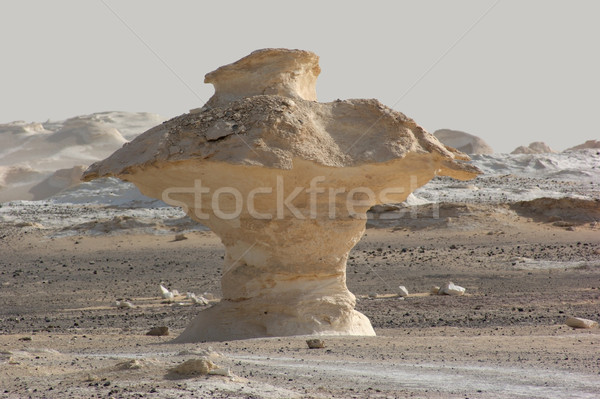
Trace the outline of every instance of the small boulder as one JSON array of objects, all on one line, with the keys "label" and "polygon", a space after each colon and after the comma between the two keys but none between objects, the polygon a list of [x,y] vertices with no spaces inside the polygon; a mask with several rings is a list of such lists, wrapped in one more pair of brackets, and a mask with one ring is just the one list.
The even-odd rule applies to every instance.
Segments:
[{"label": "small boulder", "polygon": [[135,307],[135,305],[128,301],[116,301],[115,304],[116,307],[122,309],[136,308]]},{"label": "small boulder", "polygon": [[309,349],[315,349],[324,348],[325,346],[325,342],[319,339],[310,339],[306,341],[307,344]]},{"label": "small boulder", "polygon": [[160,286],[161,294],[162,298],[165,299],[170,300],[168,299],[173,299],[175,295],[165,287],[161,284]]},{"label": "small boulder", "polygon": [[398,287],[398,296],[403,297],[408,297],[409,293],[405,286],[402,286],[402,285]]},{"label": "small boulder", "polygon": [[164,336],[169,335],[169,331],[168,327],[164,326],[158,326],[160,327],[155,327],[146,333],[146,335],[151,336]]},{"label": "small boulder", "polygon": [[448,282],[440,288],[437,294],[440,295],[444,295],[459,296],[464,295],[466,289],[457,285],[456,285],[452,282]]},{"label": "small boulder", "polygon": [[210,371],[218,368],[212,361],[207,359],[202,358],[200,359],[191,359],[184,362],[171,370],[174,373],[188,376],[191,375],[208,375]]},{"label": "small boulder", "polygon": [[194,293],[188,292],[186,296],[189,299],[195,304],[206,305],[209,303],[207,299],[202,296],[196,296]]},{"label": "small boulder", "polygon": [[430,294],[435,295],[437,295],[439,292],[440,291],[440,287],[438,286],[432,286],[430,289]]},{"label": "small boulder", "polygon": [[598,322],[596,322],[592,320],[574,317],[568,317],[566,320],[566,325],[573,328],[588,329],[590,329],[598,326]]},{"label": "small boulder", "polygon": [[188,239],[185,235],[186,234],[181,233],[180,234],[176,234],[174,240],[175,241],[182,241]]},{"label": "small boulder", "polygon": [[174,368],[170,370],[172,373],[184,376],[215,375],[230,377],[233,376],[228,368],[222,368],[214,364],[211,360],[204,358],[198,359],[191,359],[186,361]]}]

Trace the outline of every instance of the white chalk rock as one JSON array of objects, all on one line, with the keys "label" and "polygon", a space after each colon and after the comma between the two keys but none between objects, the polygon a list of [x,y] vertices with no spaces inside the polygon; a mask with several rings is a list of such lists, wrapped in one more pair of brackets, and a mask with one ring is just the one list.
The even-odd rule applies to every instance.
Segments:
[{"label": "white chalk rock", "polygon": [[452,282],[448,282],[440,288],[437,294],[440,295],[444,295],[459,296],[464,295],[466,289],[463,287],[456,285]]},{"label": "white chalk rock", "polygon": [[398,295],[401,297],[408,297],[409,293],[405,286],[399,286],[398,289]]},{"label": "white chalk rock", "polygon": [[135,305],[128,301],[116,301],[114,305],[118,308],[135,308]]},{"label": "white chalk rock", "polygon": [[163,299],[173,299],[175,295],[165,287],[161,284],[160,287],[161,295]]},{"label": "white chalk rock", "polygon": [[368,318],[355,310],[356,299],[346,286],[346,263],[349,252],[364,234],[368,208],[378,204],[403,202],[411,192],[436,176],[447,176],[462,180],[471,179],[479,173],[465,154],[445,146],[411,119],[375,100],[356,99],[321,103],[316,101],[316,79],[320,71],[317,55],[309,51],[265,48],[207,74],[204,81],[214,85],[215,92],[205,108],[176,117],[144,133],[103,161],[93,164],[84,174],[84,180],[114,176],[133,183],[146,195],[183,208],[191,218],[207,226],[220,238],[226,249],[222,280],[222,301],[202,311],[176,342],[244,339],[256,337],[324,334],[347,335],[375,335]]},{"label": "white chalk rock", "polygon": [[193,293],[190,293],[188,292],[186,297],[192,301],[192,303],[203,305],[208,305],[208,300],[202,296],[197,296]]},{"label": "white chalk rock", "polygon": [[229,368],[221,367],[219,368],[213,369],[208,372],[209,375],[214,375],[228,377],[232,377],[233,375],[230,370]]},{"label": "white chalk rock", "polygon": [[568,317],[566,320],[566,325],[573,328],[588,329],[593,328],[598,326],[598,322],[592,320],[574,317]]}]

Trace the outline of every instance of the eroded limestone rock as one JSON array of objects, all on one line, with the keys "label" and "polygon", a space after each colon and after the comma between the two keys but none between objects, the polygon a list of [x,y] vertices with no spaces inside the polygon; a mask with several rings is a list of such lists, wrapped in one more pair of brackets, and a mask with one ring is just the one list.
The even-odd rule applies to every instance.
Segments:
[{"label": "eroded limestone rock", "polygon": [[346,261],[350,250],[364,234],[366,211],[373,205],[404,201],[410,193],[438,174],[464,180],[475,177],[479,170],[465,163],[467,156],[442,144],[408,117],[383,105],[376,100],[348,100],[325,103],[316,103],[315,80],[320,71],[317,55],[306,51],[266,48],[208,74],[205,81],[215,86],[215,94],[204,107],[172,119],[144,133],[105,160],[94,164],[85,172],[84,179],[114,176],[134,183],[144,194],[183,208],[194,219],[206,225],[221,238],[226,250],[222,281],[223,300],[203,311],[177,340],[184,342],[311,334],[375,335],[369,320],[354,309],[356,299],[346,288]]}]

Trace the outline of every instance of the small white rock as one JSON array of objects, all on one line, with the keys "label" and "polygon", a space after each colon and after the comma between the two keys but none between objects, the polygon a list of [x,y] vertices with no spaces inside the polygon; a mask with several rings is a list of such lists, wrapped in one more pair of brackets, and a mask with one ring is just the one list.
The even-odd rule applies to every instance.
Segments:
[{"label": "small white rock", "polygon": [[174,294],[161,284],[160,286],[161,294],[163,299],[172,299],[174,298]]},{"label": "small white rock", "polygon": [[218,368],[216,369],[211,370],[207,373],[210,375],[216,375],[220,376],[231,377],[233,376],[229,368]]},{"label": "small white rock", "polygon": [[598,326],[598,322],[596,322],[592,320],[574,317],[568,317],[566,320],[566,325],[573,328],[589,329]]},{"label": "small white rock", "polygon": [[196,304],[204,305],[208,305],[209,304],[208,300],[201,296],[199,297],[194,296],[196,297],[192,298],[192,302]]},{"label": "small white rock", "polygon": [[401,286],[398,287],[398,295],[401,297],[407,297],[409,294],[408,289],[407,291],[406,287],[401,285]]},{"label": "small white rock", "polygon": [[430,293],[433,295],[437,295],[439,293],[440,289],[440,287],[438,286],[432,286],[430,289]]},{"label": "small white rock", "polygon": [[116,301],[115,306],[118,308],[135,308],[135,307],[131,302],[127,301]]},{"label": "small white rock", "polygon": [[456,285],[452,282],[448,282],[439,289],[438,294],[439,295],[444,295],[459,296],[464,295],[466,289],[463,287]]}]

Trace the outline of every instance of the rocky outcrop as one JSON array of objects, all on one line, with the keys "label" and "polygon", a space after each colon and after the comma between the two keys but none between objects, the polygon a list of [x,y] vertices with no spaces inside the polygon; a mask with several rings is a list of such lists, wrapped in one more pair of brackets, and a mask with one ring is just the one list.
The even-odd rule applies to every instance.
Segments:
[{"label": "rocky outcrop", "polygon": [[112,175],[134,183],[144,194],[181,207],[194,219],[210,227],[221,239],[226,248],[222,282],[223,301],[200,314],[177,340],[183,342],[310,334],[337,334],[374,335],[369,319],[354,309],[356,299],[346,288],[346,262],[350,249],[359,241],[365,230],[366,212],[372,205],[404,201],[410,192],[439,174],[467,180],[477,175],[478,170],[466,163],[467,156],[442,144],[408,117],[373,100],[350,100],[321,103],[315,101],[314,83],[319,72],[318,57],[308,51],[266,48],[208,74],[205,80],[215,85],[215,93],[205,106],[152,128],[103,161],[93,164],[84,175],[86,180]]},{"label": "rocky outcrop", "polygon": [[122,146],[126,141],[162,121],[158,115],[146,113],[104,112],[95,114],[78,116],[62,121],[49,121],[42,123],[27,123],[20,121],[0,125],[0,202],[16,200],[40,200],[45,199],[78,182],[82,169],[79,165],[88,165],[109,155]]},{"label": "rocky outcrop", "polygon": [[492,148],[482,139],[478,137],[462,131],[446,129],[441,129],[434,132],[434,136],[438,138],[445,145],[455,148],[464,153],[469,154],[493,154],[494,152]]},{"label": "rocky outcrop", "polygon": [[33,196],[32,200],[39,200],[47,198],[68,188],[75,186],[80,183],[82,174],[87,167],[82,165],[78,165],[71,168],[61,169],[56,171],[50,176],[34,186],[29,191]]},{"label": "rocky outcrop", "polygon": [[542,142],[531,142],[528,147],[520,146],[511,152],[511,154],[539,154],[552,153],[556,153],[556,151],[552,150],[546,143]]},{"label": "rocky outcrop", "polygon": [[567,149],[564,151],[573,151],[591,149],[600,149],[600,140],[589,140],[584,143]]}]

